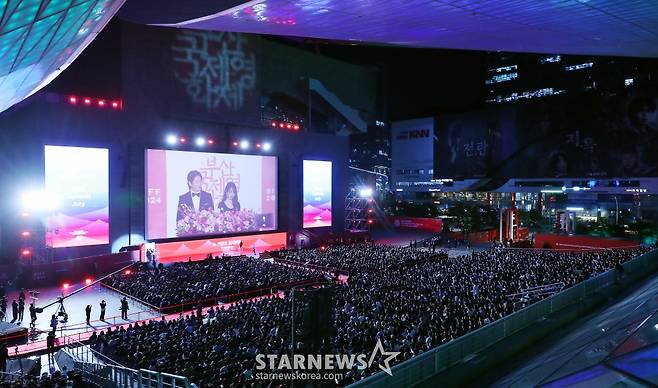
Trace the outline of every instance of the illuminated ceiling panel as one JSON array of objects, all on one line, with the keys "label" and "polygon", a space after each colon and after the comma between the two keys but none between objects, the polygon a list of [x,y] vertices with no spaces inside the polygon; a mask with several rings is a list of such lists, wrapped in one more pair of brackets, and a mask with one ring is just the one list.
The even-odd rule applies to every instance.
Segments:
[{"label": "illuminated ceiling panel", "polygon": [[74,60],[102,29],[126,0],[0,0],[0,113],[19,102],[49,83]]},{"label": "illuminated ceiling panel", "polygon": [[348,41],[390,44],[407,46],[501,51],[572,54],[658,57],[658,4],[656,0],[544,0],[540,1],[520,0],[254,0],[209,16],[174,24],[174,26],[212,30],[234,31]]}]

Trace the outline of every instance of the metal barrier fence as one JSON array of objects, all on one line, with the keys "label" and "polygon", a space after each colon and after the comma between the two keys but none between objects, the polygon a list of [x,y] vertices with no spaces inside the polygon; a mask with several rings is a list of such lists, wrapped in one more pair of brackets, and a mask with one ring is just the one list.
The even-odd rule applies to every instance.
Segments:
[{"label": "metal barrier fence", "polygon": [[350,385],[354,387],[410,387],[427,380],[450,367],[463,362],[478,353],[513,335],[521,330],[529,327],[550,314],[555,313],[579,303],[621,282],[629,285],[658,269],[658,250],[654,250],[623,264],[624,272],[622,276],[615,270],[611,270],[589,279],[549,297],[454,340],[399,364],[392,368],[392,377],[382,372]]}]

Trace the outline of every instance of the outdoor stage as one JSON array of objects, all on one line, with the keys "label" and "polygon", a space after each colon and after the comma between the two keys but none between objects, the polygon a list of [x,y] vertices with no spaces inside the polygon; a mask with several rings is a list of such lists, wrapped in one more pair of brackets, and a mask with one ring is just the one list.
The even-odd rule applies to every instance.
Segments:
[{"label": "outdoor stage", "polygon": [[[108,289],[100,285],[100,283],[79,292],[63,301],[64,307],[68,315],[68,322],[58,324],[57,333],[58,337],[74,335],[81,333],[89,333],[122,323],[128,323],[160,316],[157,312],[151,307],[127,297],[130,307],[128,320],[121,320],[119,308],[122,295],[117,292]],[[35,305],[41,307],[56,301],[58,297],[69,295],[83,287],[84,283],[70,284],[68,289],[50,287],[36,290],[40,292]],[[30,338],[30,342],[39,341],[44,342],[50,327],[50,322],[52,315],[57,313],[60,304],[56,303],[45,309],[43,313],[37,315],[36,328],[39,334]],[[27,298],[23,321],[18,323],[24,331],[28,330],[30,321],[29,310],[30,297]],[[99,321],[100,308],[99,304],[104,299],[107,304],[105,321]],[[86,324],[85,308],[88,304],[92,306],[91,320],[90,325]],[[9,305],[13,299],[18,300],[19,291],[10,291],[8,295]],[[11,312],[8,308],[9,320],[11,320]]]}]

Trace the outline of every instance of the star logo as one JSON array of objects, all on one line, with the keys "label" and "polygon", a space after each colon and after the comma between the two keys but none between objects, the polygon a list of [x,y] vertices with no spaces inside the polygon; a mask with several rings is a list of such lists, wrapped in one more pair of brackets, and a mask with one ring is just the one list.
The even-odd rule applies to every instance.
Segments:
[{"label": "star logo", "polygon": [[385,352],[380,338],[378,340],[375,347],[371,355],[368,364],[368,368],[372,365],[377,354],[379,353],[386,357],[383,362],[384,365],[378,364],[379,368],[390,376],[393,376],[389,365],[389,361],[393,360],[400,352]]}]

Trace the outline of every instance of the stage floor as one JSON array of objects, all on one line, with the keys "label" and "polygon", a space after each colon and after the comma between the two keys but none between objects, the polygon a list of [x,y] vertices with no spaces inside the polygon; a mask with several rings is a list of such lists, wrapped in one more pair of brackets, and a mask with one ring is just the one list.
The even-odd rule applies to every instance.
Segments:
[{"label": "stage floor", "polygon": [[[120,319],[120,302],[123,295],[97,284],[75,294],[64,300],[63,304],[68,316],[68,322],[59,324],[57,330],[57,336],[74,334],[99,330],[113,325],[132,322],[160,316],[158,312],[147,306],[127,297],[130,307],[128,320]],[[40,292],[36,304],[37,308],[55,302],[58,297],[69,295],[82,288],[83,284],[79,283],[71,285],[66,291],[61,288],[54,288],[36,289]],[[36,339],[41,340],[46,338],[47,331],[51,330],[50,326],[51,316],[57,312],[60,304],[55,304],[45,309],[43,313],[37,315],[36,328],[43,332]],[[22,326],[28,328],[30,323],[29,304],[31,300],[26,290],[27,297],[23,321],[18,323]],[[11,321],[11,304],[13,299],[18,300],[19,291],[8,292],[8,320]],[[105,322],[99,321],[101,299],[107,302]],[[91,319],[91,325],[86,324],[85,308],[88,304],[92,306]]]}]

